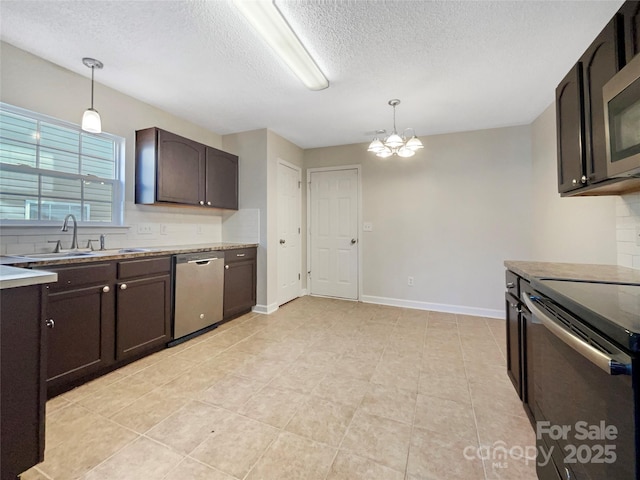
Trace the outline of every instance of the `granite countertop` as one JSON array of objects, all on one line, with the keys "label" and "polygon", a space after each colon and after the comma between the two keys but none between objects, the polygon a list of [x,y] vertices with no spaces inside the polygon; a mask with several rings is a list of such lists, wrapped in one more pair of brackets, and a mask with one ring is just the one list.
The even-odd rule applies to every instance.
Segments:
[{"label": "granite countertop", "polygon": [[613,265],[587,264],[560,263],[546,262],[517,261],[505,261],[504,264],[507,269],[530,281],[535,278],[594,281],[602,282],[623,283],[636,284],[640,285],[640,270],[631,268]]},{"label": "granite countertop", "polygon": [[0,257],[0,266],[7,265],[23,267],[45,267],[49,266],[92,262],[108,260],[128,259],[142,257],[188,253],[225,250],[257,247],[258,245],[254,243],[243,243],[221,242],[219,243],[150,247],[142,251],[123,252],[124,249],[110,249],[103,251],[96,250],[89,255],[65,258],[63,257],[43,259],[34,259],[22,258],[17,255]]},{"label": "granite countertop", "polygon": [[35,285],[39,284],[57,282],[57,273],[13,267],[4,265],[0,265],[0,289],[6,289],[10,288]]}]

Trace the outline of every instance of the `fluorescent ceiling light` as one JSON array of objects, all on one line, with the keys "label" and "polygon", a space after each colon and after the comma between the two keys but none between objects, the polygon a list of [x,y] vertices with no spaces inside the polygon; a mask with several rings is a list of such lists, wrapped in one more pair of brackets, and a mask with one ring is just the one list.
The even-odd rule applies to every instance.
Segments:
[{"label": "fluorescent ceiling light", "polygon": [[314,90],[321,90],[329,87],[329,82],[314,61],[273,2],[268,0],[234,0],[234,4],[244,16],[253,26],[266,43],[270,45],[280,57],[291,69],[307,88]]}]

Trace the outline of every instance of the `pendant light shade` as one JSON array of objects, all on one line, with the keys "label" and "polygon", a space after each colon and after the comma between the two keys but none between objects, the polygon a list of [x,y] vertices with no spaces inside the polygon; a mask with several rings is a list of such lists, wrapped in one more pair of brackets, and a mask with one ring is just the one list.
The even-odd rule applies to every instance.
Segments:
[{"label": "pendant light shade", "polygon": [[94,68],[103,69],[103,63],[93,58],[84,57],[82,61],[85,66],[91,68],[91,107],[84,112],[81,126],[82,130],[92,133],[102,133],[101,123],[101,119],[98,111],[93,108],[94,92]]},{"label": "pendant light shade", "polygon": [[89,108],[84,112],[82,120],[82,130],[92,133],[101,133],[101,119],[99,113],[95,109]]},{"label": "pendant light shade", "polygon": [[[396,99],[392,99],[387,103],[392,106],[394,111],[393,118],[393,132],[383,140],[380,140],[379,135],[383,135],[387,132],[384,130],[378,130],[375,137],[368,147],[368,151],[374,153],[381,158],[387,158],[393,155],[399,156],[403,158],[408,158],[414,156],[417,150],[424,148],[423,144],[417,137],[413,128],[408,128],[404,130],[403,135],[399,135],[396,130],[395,111],[395,107],[400,104],[400,100]],[[413,135],[408,140],[405,134],[409,130],[413,131]]]}]

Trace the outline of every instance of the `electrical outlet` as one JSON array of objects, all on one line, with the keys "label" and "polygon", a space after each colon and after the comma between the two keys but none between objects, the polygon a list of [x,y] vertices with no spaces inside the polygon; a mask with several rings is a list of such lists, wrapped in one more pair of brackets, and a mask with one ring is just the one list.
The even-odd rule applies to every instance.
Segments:
[{"label": "electrical outlet", "polygon": [[410,286],[414,286],[414,277],[410,276],[409,276],[407,281],[407,285]]},{"label": "electrical outlet", "polygon": [[160,234],[163,235],[167,235],[168,233],[168,226],[165,224],[161,224],[160,227]]},{"label": "electrical outlet", "polygon": [[137,227],[137,233],[140,234],[152,234],[152,224],[148,223],[139,223]]},{"label": "electrical outlet", "polygon": [[363,231],[368,232],[374,231],[373,230],[373,224],[370,222],[364,222],[363,225]]}]

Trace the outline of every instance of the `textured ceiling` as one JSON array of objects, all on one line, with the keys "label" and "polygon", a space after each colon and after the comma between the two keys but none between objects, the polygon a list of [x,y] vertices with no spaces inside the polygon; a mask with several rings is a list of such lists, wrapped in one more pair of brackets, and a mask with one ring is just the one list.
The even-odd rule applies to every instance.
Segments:
[{"label": "textured ceiling", "polygon": [[80,61],[85,55],[101,60],[106,67],[96,74],[96,81],[222,134],[268,128],[304,148],[367,142],[375,130],[392,128],[392,111],[386,102],[393,97],[403,100],[397,111],[398,128],[414,127],[418,136],[531,123],[553,100],[557,84],[621,5],[623,1],[438,1],[276,0],[279,8],[331,83],[326,91],[309,91],[260,40],[231,2],[214,0],[174,1],[56,1],[0,0],[0,39],[87,77],[91,73]]}]

